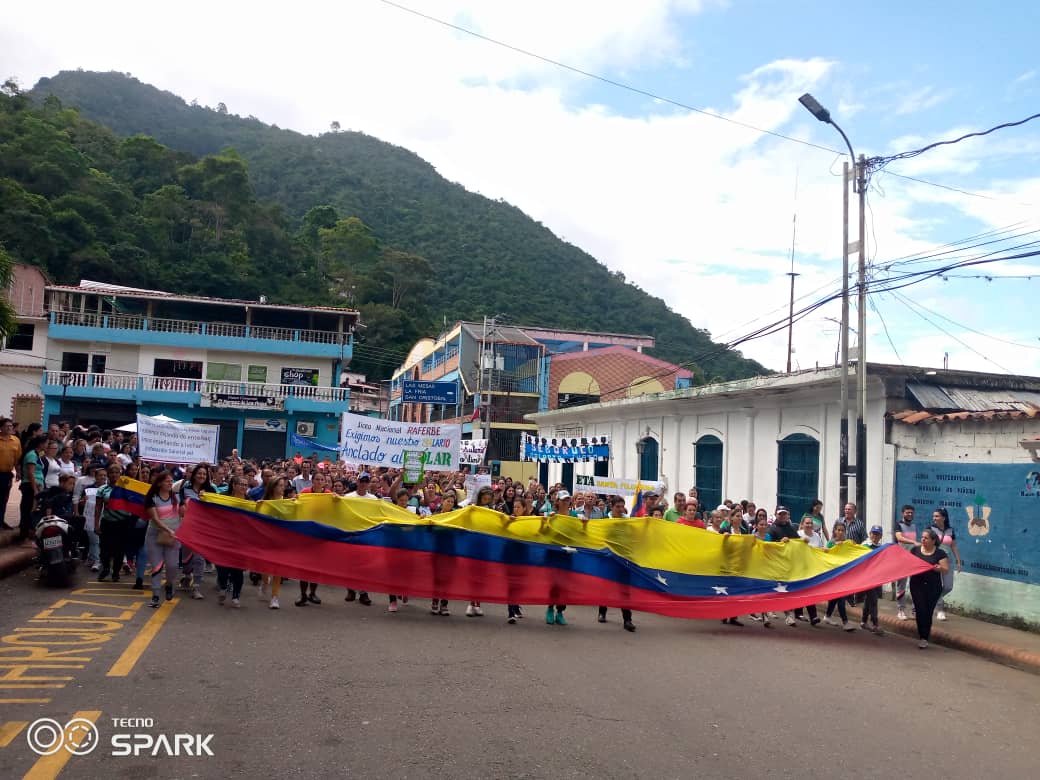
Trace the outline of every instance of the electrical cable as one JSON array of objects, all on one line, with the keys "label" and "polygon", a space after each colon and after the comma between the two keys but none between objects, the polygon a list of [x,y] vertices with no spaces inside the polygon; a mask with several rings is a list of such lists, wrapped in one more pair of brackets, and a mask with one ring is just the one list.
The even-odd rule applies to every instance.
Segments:
[{"label": "electrical cable", "polygon": [[879,170],[886,165],[893,161],[913,158],[930,150],[940,146],[956,144],[969,138],[985,136],[998,130],[1022,125],[1040,117],[1040,112],[1017,121],[1002,123],[984,131],[971,132],[954,139],[935,142],[921,148],[893,155],[871,158],[870,164]]},{"label": "electrical cable", "polygon": [[389,0],[376,0],[385,5],[467,35],[596,81],[648,98],[706,116],[728,122],[746,129],[831,153],[846,154],[833,148],[762,128],[707,110],[703,109],[591,72],[511,44]]},{"label": "electrical cable", "polygon": [[939,313],[929,308],[918,302],[914,301],[913,304],[923,311],[949,323],[955,327],[995,341],[1021,348],[1040,350],[1040,345],[1035,345],[1027,344],[1006,339],[981,331],[954,320]]},{"label": "electrical cable", "polygon": [[919,317],[924,320],[945,335],[960,344],[964,347],[1008,374],[1015,377],[1020,377],[1010,370],[949,332],[918,310],[919,305],[899,293],[892,293],[893,297],[900,301],[909,309]]}]

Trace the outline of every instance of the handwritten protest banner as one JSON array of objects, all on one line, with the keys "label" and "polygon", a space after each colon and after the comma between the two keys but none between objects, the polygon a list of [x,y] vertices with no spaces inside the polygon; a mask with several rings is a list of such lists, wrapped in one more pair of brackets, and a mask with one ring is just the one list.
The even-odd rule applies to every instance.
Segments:
[{"label": "handwritten protest banner", "polygon": [[575,475],[575,488],[581,490],[589,490],[598,494],[625,496],[634,496],[637,489],[643,493],[653,490],[660,492],[665,489],[665,483],[658,481],[603,477],[588,475]]},{"label": "handwritten protest banner", "polygon": [[154,417],[137,414],[137,432],[140,455],[145,460],[165,463],[182,464],[213,463],[218,459],[219,426],[184,423],[160,420]]},{"label": "handwritten protest banner", "polygon": [[466,497],[463,504],[475,503],[477,494],[482,487],[490,487],[492,479],[490,474],[478,474],[476,475],[466,475],[465,480]]},{"label": "handwritten protest banner", "polygon": [[342,420],[341,457],[346,461],[374,466],[401,467],[404,463],[404,451],[422,451],[424,471],[453,471],[458,469],[461,432],[461,425],[448,425],[437,423],[415,423],[390,421],[343,412]]},{"label": "handwritten protest banner", "polygon": [[488,440],[483,438],[476,439],[462,440],[460,443],[460,463],[468,465],[480,465],[484,463]]}]

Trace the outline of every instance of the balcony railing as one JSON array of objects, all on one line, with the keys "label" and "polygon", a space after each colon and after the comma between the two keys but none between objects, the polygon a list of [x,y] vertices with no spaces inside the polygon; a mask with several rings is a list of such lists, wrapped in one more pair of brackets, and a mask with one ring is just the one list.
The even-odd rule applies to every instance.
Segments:
[{"label": "balcony railing", "polygon": [[103,388],[107,390],[172,392],[242,396],[272,397],[277,399],[294,398],[303,398],[321,402],[344,402],[349,396],[348,388],[189,379],[138,374],[68,372],[49,370],[45,372],[44,385],[68,388]]},{"label": "balcony railing", "polygon": [[222,337],[328,344],[349,344],[349,334],[338,332],[216,322],[204,322],[115,314],[100,314],[89,312],[54,310],[51,314],[53,324],[58,325],[196,335],[208,335]]}]

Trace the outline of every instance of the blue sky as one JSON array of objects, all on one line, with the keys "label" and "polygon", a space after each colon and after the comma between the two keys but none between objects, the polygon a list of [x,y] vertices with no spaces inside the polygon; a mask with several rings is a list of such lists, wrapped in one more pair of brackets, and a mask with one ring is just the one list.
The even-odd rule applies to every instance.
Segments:
[{"label": "blue sky", "polygon": [[[8,10],[0,37],[0,72],[29,84],[64,67],[123,71],[208,106],[223,100],[231,111],[306,132],[324,132],[332,120],[415,150],[448,177],[486,195],[510,201],[724,340],[734,338],[785,313],[792,216],[796,209],[798,293],[833,291],[840,277],[840,157],[649,100],[463,35],[372,0],[342,4],[298,3],[290,16],[279,3],[255,3],[247,16],[230,7],[188,1],[176,17],[144,7],[127,16],[116,3],[64,4],[59,12],[25,5]],[[809,90],[836,116],[859,151],[869,155],[897,152],[1040,112],[1040,67],[1034,54],[1040,4],[910,3],[721,2],[702,0],[472,2],[407,0],[417,9],[535,52],[674,99],[832,148],[843,148],[835,130],[817,122],[796,103]],[[1016,234],[1040,228],[1040,126],[1039,122],[893,164],[890,170],[987,196],[972,197],[886,175],[876,176],[869,196],[868,255],[877,264],[1006,225]],[[902,300],[876,295],[866,331],[869,359],[939,366],[948,353],[951,367],[1040,374],[1040,332],[1030,311],[1040,286],[1040,258],[977,270],[995,276],[1037,273],[1036,279],[957,279],[927,282],[903,291],[947,332],[925,322]],[[826,365],[834,358],[836,303],[795,326],[796,366]],[[787,338],[781,334],[742,345],[741,350],[772,368],[783,368]]]}]

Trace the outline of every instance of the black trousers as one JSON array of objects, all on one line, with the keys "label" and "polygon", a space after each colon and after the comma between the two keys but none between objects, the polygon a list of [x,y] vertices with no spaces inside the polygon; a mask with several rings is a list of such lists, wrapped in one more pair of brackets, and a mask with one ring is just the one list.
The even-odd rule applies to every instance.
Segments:
[{"label": "black trousers", "polygon": [[230,585],[232,592],[232,598],[236,599],[240,598],[244,580],[244,570],[221,566],[217,565],[217,576],[218,586],[221,591],[226,591]]},{"label": "black trousers", "polygon": [[846,597],[829,601],[826,611],[826,617],[831,617],[836,607],[841,621],[844,623],[848,621],[846,607]]},{"label": "black trousers", "polygon": [[119,576],[124,559],[126,540],[126,526],[121,522],[105,522],[103,519],[99,526],[101,575],[106,575],[110,573],[115,577]]},{"label": "black trousers", "polygon": [[[621,608],[621,612],[623,620],[623,622],[631,622],[632,618],[632,610],[625,608]],[[601,616],[605,617],[609,608],[601,605],[598,609]]]},{"label": "black trousers", "polygon": [[865,624],[869,622],[876,627],[878,624],[878,589],[872,589],[862,593],[863,601],[862,622]]},{"label": "black trousers", "polygon": [[21,482],[20,515],[20,538],[26,538],[31,536],[34,528],[33,515],[35,507],[35,499],[36,495],[33,490],[31,485]]},{"label": "black trousers", "polygon": [[916,612],[915,616],[920,639],[929,640],[934,610],[939,600],[942,588],[941,578],[937,575],[933,577],[923,578],[919,576],[911,577],[910,584],[910,590]]}]

